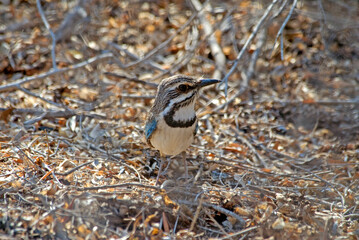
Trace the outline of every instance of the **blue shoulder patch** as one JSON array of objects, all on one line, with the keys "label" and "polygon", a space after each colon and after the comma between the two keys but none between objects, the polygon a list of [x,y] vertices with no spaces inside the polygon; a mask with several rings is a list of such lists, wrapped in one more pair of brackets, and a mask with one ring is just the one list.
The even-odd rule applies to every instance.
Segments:
[{"label": "blue shoulder patch", "polygon": [[196,123],[195,129],[193,134],[196,135],[198,131],[199,128],[198,121]]},{"label": "blue shoulder patch", "polygon": [[149,139],[156,128],[157,126],[157,122],[155,118],[153,118],[153,119],[147,122],[145,126],[145,134],[146,140],[150,140]]}]

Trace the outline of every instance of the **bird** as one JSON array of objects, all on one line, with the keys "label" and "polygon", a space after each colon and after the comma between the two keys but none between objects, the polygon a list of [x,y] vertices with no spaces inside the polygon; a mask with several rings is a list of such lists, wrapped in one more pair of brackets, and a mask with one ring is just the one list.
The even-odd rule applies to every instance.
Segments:
[{"label": "bird", "polygon": [[147,115],[145,126],[145,138],[149,147],[156,149],[160,152],[161,160],[156,180],[157,185],[165,157],[168,155],[174,156],[182,153],[183,162],[184,162],[186,178],[188,177],[188,173],[186,159],[185,151],[192,143],[198,127],[198,120],[196,115],[195,106],[200,90],[204,87],[215,84],[220,82],[220,80],[214,79],[202,79],[184,75],[175,75],[162,80],[158,86],[155,100]]}]

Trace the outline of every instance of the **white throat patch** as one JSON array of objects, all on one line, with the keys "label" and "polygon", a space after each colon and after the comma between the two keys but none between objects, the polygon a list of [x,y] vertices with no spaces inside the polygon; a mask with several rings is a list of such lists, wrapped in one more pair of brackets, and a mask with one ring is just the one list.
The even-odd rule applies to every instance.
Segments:
[{"label": "white throat patch", "polygon": [[[190,97],[193,93],[194,92],[189,92],[186,94],[184,94],[176,98],[172,99],[171,100],[169,104],[164,110],[162,113],[164,115],[166,115],[172,108],[174,104],[184,101],[186,98]],[[190,104],[189,105],[189,106],[193,104],[194,107],[195,98],[194,101]]]},{"label": "white throat patch", "polygon": [[192,101],[189,105],[179,108],[175,113],[173,117],[173,120],[177,121],[186,122],[192,119],[196,116],[195,110],[194,109],[195,101]]}]

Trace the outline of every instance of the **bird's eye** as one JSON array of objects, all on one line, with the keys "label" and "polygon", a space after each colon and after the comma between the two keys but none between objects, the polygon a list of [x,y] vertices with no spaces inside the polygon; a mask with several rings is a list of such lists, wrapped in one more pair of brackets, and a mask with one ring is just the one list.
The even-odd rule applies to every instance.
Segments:
[{"label": "bird's eye", "polygon": [[178,89],[182,92],[186,92],[188,89],[188,85],[184,84],[182,84],[178,86]]}]

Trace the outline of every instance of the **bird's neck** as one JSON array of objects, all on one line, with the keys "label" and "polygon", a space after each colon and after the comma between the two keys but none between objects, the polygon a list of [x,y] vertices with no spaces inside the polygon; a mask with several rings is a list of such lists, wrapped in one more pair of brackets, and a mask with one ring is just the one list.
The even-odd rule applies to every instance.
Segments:
[{"label": "bird's neck", "polygon": [[187,128],[193,126],[193,125],[196,121],[196,113],[194,108],[195,102],[196,101],[193,101],[188,104],[184,104],[178,103],[173,105],[169,111],[165,112],[163,116],[166,123],[168,125],[171,127],[178,128]]}]

